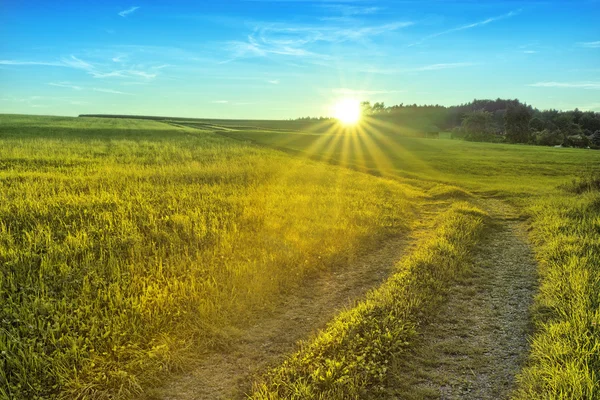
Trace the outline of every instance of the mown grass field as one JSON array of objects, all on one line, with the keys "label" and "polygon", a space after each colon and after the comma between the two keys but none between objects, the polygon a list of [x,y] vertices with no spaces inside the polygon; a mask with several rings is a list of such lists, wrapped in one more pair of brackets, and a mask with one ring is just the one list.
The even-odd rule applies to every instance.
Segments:
[{"label": "mown grass field", "polygon": [[[409,178],[421,182],[435,181],[454,184],[484,196],[499,197],[516,205],[531,226],[531,239],[539,262],[540,288],[535,301],[534,317],[535,327],[529,360],[518,377],[518,384],[514,396],[519,399],[574,398],[600,398],[600,248],[600,155],[598,151],[413,138],[375,134],[367,135],[353,130],[344,134],[335,133],[325,136],[246,131],[225,133],[240,140],[284,149],[313,158],[379,175]],[[272,373],[276,376],[289,374],[287,365]],[[276,381],[273,387],[286,386],[285,381]],[[301,381],[310,379],[305,376],[294,378]],[[270,393],[264,387],[258,393]]]},{"label": "mown grass field", "polygon": [[[528,218],[540,268],[540,291],[536,301],[536,328],[529,362],[519,376],[517,398],[594,398],[600,389],[600,227],[600,192],[593,184],[577,181],[583,172],[591,177],[600,167],[600,152],[363,134],[347,131],[329,135],[166,123],[144,120],[10,116],[0,116],[0,354],[0,397],[17,398],[131,397],[207,352],[227,348],[241,330],[276,306],[285,293],[321,271],[342,268],[349,260],[378,246],[384,238],[408,234],[421,218],[423,205],[436,199],[470,200],[465,190],[510,201]],[[468,203],[457,203],[439,218],[425,241],[386,284],[355,309],[341,315],[314,341],[256,384],[254,398],[341,398],[357,396],[385,381],[386,363],[409,345],[419,320],[442,301],[447,281],[460,274],[486,214]]]}]

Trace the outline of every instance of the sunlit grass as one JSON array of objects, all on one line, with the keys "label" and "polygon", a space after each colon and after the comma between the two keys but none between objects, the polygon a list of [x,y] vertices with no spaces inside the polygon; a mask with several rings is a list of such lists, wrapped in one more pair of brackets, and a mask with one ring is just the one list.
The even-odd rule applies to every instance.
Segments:
[{"label": "sunlit grass", "polygon": [[[519,376],[516,399],[573,398],[596,398],[600,390],[600,336],[599,332],[600,284],[599,236],[600,228],[598,185],[600,173],[600,152],[591,150],[561,149],[516,145],[473,143],[460,141],[423,139],[389,134],[390,126],[366,117],[355,130],[346,129],[338,141],[327,141],[322,138],[294,133],[286,134],[286,146],[314,158],[322,157],[330,162],[378,175],[413,178],[415,183],[424,186],[433,182],[441,182],[466,188],[484,196],[501,197],[519,207],[522,215],[528,217],[532,227],[532,241],[540,266],[540,292],[536,299],[534,314],[537,329],[531,338],[530,360]],[[312,381],[310,359],[293,359],[273,372],[267,383],[257,389],[256,398],[294,397],[317,398],[326,392],[328,398],[344,398],[348,393],[334,385],[322,386]],[[233,133],[239,137],[252,137],[258,143],[269,146],[279,143],[280,137],[274,133],[245,134]],[[337,354],[331,354],[331,365],[319,366],[320,373],[328,368],[338,368]],[[363,375],[351,373],[347,387],[362,387],[350,379]],[[330,359],[316,357],[315,365]],[[586,179],[579,179],[583,172]]]},{"label": "sunlit grass", "polygon": [[413,253],[398,264],[396,273],[379,288],[371,292],[365,300],[352,309],[342,313],[310,342],[303,344],[301,350],[291,356],[280,366],[269,371],[263,379],[255,384],[251,399],[350,399],[363,398],[368,392],[372,396],[376,395],[377,388],[385,383],[388,370],[394,357],[400,357],[416,338],[419,326],[443,300],[452,281],[467,271],[469,249],[475,244],[482,227],[486,213],[465,203],[457,203],[439,216],[435,227]]},{"label": "sunlit grass", "polygon": [[0,293],[2,328],[0,332],[0,396],[11,398],[101,396],[129,397],[161,374],[183,364],[192,355],[228,345],[238,330],[267,313],[282,293],[318,271],[339,267],[388,236],[407,234],[417,210],[413,206],[421,196],[417,190],[401,184],[259,148],[197,130],[172,127],[158,122],[3,116],[0,120]]}]

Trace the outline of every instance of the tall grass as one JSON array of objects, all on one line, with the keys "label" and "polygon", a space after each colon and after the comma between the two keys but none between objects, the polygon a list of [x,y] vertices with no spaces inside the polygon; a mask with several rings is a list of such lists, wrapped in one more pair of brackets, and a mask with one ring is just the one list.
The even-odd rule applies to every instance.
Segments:
[{"label": "tall grass", "polygon": [[450,209],[439,216],[435,229],[427,240],[418,247],[415,252],[398,264],[396,273],[382,286],[369,294],[366,299],[354,308],[341,314],[311,342],[305,343],[301,350],[266,375],[262,382],[256,384],[251,399],[350,399],[363,398],[368,391],[372,396],[385,381],[388,367],[394,357],[401,357],[402,352],[415,337],[419,324],[432,315],[449,288],[449,282],[466,272],[468,254],[483,226],[484,212],[465,203],[455,203]]},{"label": "tall grass", "polygon": [[174,128],[157,122],[1,116],[0,125],[0,397],[17,398],[126,398],[134,395],[163,372],[171,370],[199,352],[227,345],[239,329],[271,308],[280,294],[320,270],[338,267],[387,236],[406,234],[416,214],[413,204],[422,195],[408,186],[285,156],[272,151],[249,146],[194,129]]}]

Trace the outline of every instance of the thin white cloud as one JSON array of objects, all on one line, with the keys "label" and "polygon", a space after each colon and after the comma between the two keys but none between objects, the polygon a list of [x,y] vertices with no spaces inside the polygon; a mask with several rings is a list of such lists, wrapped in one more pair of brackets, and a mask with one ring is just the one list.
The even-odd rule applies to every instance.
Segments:
[{"label": "thin white cloud", "polygon": [[538,53],[538,51],[532,50],[526,50],[522,51],[522,53],[527,54],[534,54]]},{"label": "thin white cloud", "polygon": [[[81,59],[73,55],[69,57],[64,57],[57,61],[33,61],[11,60],[0,60],[0,65],[31,66],[49,66],[70,68],[83,71],[95,78],[136,78],[146,80],[153,80],[159,75],[159,71],[173,65],[165,64],[146,66],[137,64],[127,65],[119,65],[126,68],[115,70],[108,68],[106,64],[89,62]],[[115,58],[120,62],[123,58]],[[111,61],[115,61],[114,57]]]},{"label": "thin white cloud", "polygon": [[63,64],[65,66],[77,69],[79,69],[87,71],[91,71],[95,69],[93,65],[76,57],[72,55],[68,58],[62,58],[61,61]]},{"label": "thin white cloud", "polygon": [[453,28],[443,31],[426,36],[420,40],[416,42],[409,45],[410,46],[418,45],[430,39],[455,32],[460,31],[466,30],[486,25],[493,22],[511,17],[519,14],[523,10],[518,9],[502,15],[485,19],[477,22]]},{"label": "thin white cloud", "polygon": [[248,35],[246,41],[230,41],[226,45],[232,54],[232,58],[221,63],[226,63],[240,58],[253,57],[265,57],[269,55],[278,55],[325,60],[331,60],[333,56],[313,51],[310,47],[320,43],[364,42],[376,36],[392,32],[415,24],[409,21],[396,22],[378,25],[356,26],[351,27],[339,25],[324,26],[320,25],[294,25],[275,23],[257,25],[252,33]]},{"label": "thin white cloud", "polygon": [[227,100],[215,100],[213,101],[212,102],[212,103],[219,104],[226,104],[230,102]]},{"label": "thin white cloud", "polygon": [[121,17],[125,17],[130,14],[134,12],[140,8],[141,7],[136,6],[133,6],[128,9],[121,11],[117,14],[121,16]]},{"label": "thin white cloud", "polygon": [[272,80],[268,80],[267,82],[271,84],[277,85],[281,82],[280,81],[279,79],[276,79]]},{"label": "thin white cloud", "polygon": [[466,62],[460,62],[458,63],[445,63],[433,64],[415,68],[413,69],[408,70],[410,71],[428,71],[448,69],[467,67],[472,66],[477,64]]},{"label": "thin white cloud", "polygon": [[385,94],[400,93],[403,91],[393,90],[369,90],[361,89],[339,88],[335,88],[331,89],[332,94],[347,96],[363,96],[372,95]]},{"label": "thin white cloud", "polygon": [[131,95],[131,93],[128,93],[111,89],[96,88],[92,88],[92,90],[98,92],[114,94],[127,95]]},{"label": "thin white cloud", "polygon": [[0,65],[15,65],[19,66],[28,65],[52,66],[60,66],[58,67],[64,66],[64,64],[60,62],[56,62],[34,61],[29,61],[9,60],[0,60]]},{"label": "thin white cloud", "polygon": [[68,82],[49,82],[48,85],[53,86],[59,87],[68,88],[75,90],[82,90],[82,88],[81,86],[73,85]]},{"label": "thin white cloud", "polygon": [[430,71],[435,71],[447,69],[461,68],[474,66],[479,65],[478,63],[466,62],[457,62],[455,63],[440,63],[421,66],[405,68],[379,68],[375,66],[360,67],[356,70],[366,73],[388,75],[394,75],[406,73],[410,73]]},{"label": "thin white cloud", "polygon": [[587,81],[585,82],[556,82],[550,81],[552,82],[538,82],[533,84],[529,84],[528,86],[537,87],[544,87],[565,88],[589,89],[592,90],[600,90],[600,82]]},{"label": "thin white cloud", "polygon": [[590,48],[600,48],[600,41],[595,41],[593,42],[581,42],[577,44],[579,47]]},{"label": "thin white cloud", "polygon": [[374,6],[361,6],[357,5],[337,4],[323,4],[322,7],[336,13],[343,15],[344,17],[348,17],[362,15],[370,15],[378,13],[383,10],[383,8]]}]

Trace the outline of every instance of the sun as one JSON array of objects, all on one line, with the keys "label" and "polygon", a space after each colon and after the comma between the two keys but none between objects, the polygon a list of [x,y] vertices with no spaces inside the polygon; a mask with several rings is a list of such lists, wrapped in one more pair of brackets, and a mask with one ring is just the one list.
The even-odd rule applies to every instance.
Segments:
[{"label": "sun", "polygon": [[333,111],[334,117],[338,119],[342,123],[346,125],[354,125],[360,120],[361,114],[360,104],[358,100],[347,98],[348,99],[343,99],[336,103],[333,107]]}]

